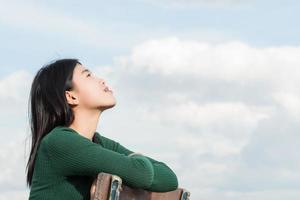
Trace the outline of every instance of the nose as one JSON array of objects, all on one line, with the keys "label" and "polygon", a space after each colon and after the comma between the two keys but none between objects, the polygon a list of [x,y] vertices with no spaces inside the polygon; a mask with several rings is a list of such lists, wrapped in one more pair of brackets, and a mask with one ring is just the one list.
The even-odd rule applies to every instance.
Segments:
[{"label": "nose", "polygon": [[106,82],[104,81],[105,80],[100,78],[99,83],[103,85],[106,85]]}]

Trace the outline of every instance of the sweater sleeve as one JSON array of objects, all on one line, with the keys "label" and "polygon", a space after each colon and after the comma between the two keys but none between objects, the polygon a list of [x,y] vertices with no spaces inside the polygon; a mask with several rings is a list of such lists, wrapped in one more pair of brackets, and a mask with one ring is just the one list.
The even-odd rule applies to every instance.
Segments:
[{"label": "sweater sleeve", "polygon": [[[154,177],[152,183],[149,187],[148,190],[158,192],[165,192],[175,190],[178,188],[178,180],[176,175],[172,169],[167,165],[164,163],[160,161],[158,161],[150,157],[146,156],[143,157],[145,157],[148,159],[149,159],[153,166],[154,170]],[[131,157],[139,156],[141,155],[134,155]]]},{"label": "sweater sleeve", "polygon": [[63,130],[58,132],[52,133],[50,137],[45,141],[51,164],[53,168],[59,175],[66,176],[77,175],[96,176],[98,173],[103,172],[117,175],[121,177],[123,182],[127,185],[133,187],[147,189],[152,184],[154,176],[154,169],[151,162],[147,158],[142,156],[130,157],[102,147],[101,145],[94,143],[88,139],[76,133],[67,130]]},{"label": "sweater sleeve", "polygon": [[[152,191],[163,192],[170,191],[174,190],[178,188],[178,180],[176,175],[172,169],[164,163],[147,156],[134,155],[131,157],[144,157],[148,159],[152,163],[154,170],[154,178],[152,183],[148,189],[148,190]],[[134,152],[121,145],[120,143],[108,138],[103,136],[96,132],[98,138],[100,138],[101,142],[101,143],[104,147],[112,150],[122,154],[128,155]]]},{"label": "sweater sleeve", "polygon": [[95,132],[95,136],[99,142],[103,145],[103,147],[119,153],[122,154],[127,155],[127,156],[131,153],[133,153],[133,151],[132,151],[120,144],[120,143],[109,138],[99,134],[98,132]]}]

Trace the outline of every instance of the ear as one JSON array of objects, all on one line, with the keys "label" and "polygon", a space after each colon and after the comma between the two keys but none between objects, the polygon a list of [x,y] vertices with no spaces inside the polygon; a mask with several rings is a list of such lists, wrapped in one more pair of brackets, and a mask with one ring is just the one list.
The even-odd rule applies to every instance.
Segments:
[{"label": "ear", "polygon": [[74,92],[70,91],[65,91],[65,93],[68,104],[73,105],[78,105],[78,99],[76,95],[74,95]]}]

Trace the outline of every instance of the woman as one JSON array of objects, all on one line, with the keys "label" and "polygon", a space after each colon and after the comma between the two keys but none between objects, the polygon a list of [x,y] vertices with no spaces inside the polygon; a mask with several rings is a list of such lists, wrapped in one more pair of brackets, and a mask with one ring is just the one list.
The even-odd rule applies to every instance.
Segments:
[{"label": "woman", "polygon": [[96,130],[100,115],[105,110],[113,107],[116,103],[113,93],[107,86],[104,80],[95,76],[83,65],[76,59],[61,59],[42,67],[36,74],[32,83],[30,94],[30,124],[32,135],[31,150],[27,165],[27,184],[30,188],[29,199],[74,200],[90,199],[93,181],[99,172],[104,172],[120,176],[124,184],[132,187],[145,189],[151,191],[164,192],[174,190],[178,187],[177,177],[173,171],[165,164],[149,157],[132,151],[126,148],[119,143],[100,134]]}]

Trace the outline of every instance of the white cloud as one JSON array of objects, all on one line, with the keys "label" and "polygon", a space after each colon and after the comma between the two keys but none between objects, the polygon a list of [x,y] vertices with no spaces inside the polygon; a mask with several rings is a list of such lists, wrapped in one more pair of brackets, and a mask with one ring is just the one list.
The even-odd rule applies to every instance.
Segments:
[{"label": "white cloud", "polygon": [[298,56],[300,52],[300,47],[274,47],[258,48],[252,47],[244,43],[237,41],[233,41],[224,43],[214,44],[203,42],[199,42],[192,40],[182,40],[175,37],[168,37],[161,39],[155,39],[146,41],[134,47],[129,56],[120,57],[119,62],[126,70],[135,71],[139,71],[146,70],[147,72],[166,76],[176,75],[177,76],[188,76],[216,80],[237,81],[241,83],[245,81],[271,81],[274,83],[281,83],[286,81],[299,83],[298,79],[300,72],[297,68],[300,63]]},{"label": "white cloud", "polygon": [[220,136],[215,136],[212,132],[211,135],[197,136],[189,134],[186,134],[179,136],[176,137],[176,144],[178,149],[179,147],[180,152],[185,151],[186,153],[191,152],[193,152],[194,156],[200,156],[198,155],[208,154],[214,156],[219,156],[238,155],[243,147],[247,141],[237,143],[234,143],[231,139]]},{"label": "white cloud", "polygon": [[[26,187],[25,177],[26,155],[25,143],[25,137],[26,133],[25,128],[21,129],[22,123],[18,123],[18,128],[11,127],[8,129],[1,127],[0,129],[1,133],[1,137],[4,138],[5,136],[5,141],[1,141],[0,161],[1,163],[0,168],[1,172],[0,181],[1,190],[0,199],[10,199],[19,200],[23,199],[28,198],[28,190],[24,187]],[[7,134],[6,136],[3,134]]]},{"label": "white cloud", "polygon": [[0,164],[1,162],[0,168],[1,172],[0,181],[1,190],[0,199],[23,199],[28,198],[28,192],[25,188],[25,173],[26,157],[29,149],[27,149],[29,144],[26,138],[28,136],[27,117],[27,109],[29,94],[30,84],[32,80],[32,75],[28,72],[24,70],[20,70],[3,77],[0,81],[0,119],[1,123],[0,130],[1,139]]},{"label": "white cloud", "polygon": [[15,200],[21,200],[28,199],[29,197],[28,192],[23,190],[13,190],[11,191],[7,191],[1,192],[0,196],[0,200],[8,200],[6,199]]},{"label": "white cloud", "polygon": [[211,153],[218,156],[234,154],[239,154],[241,149],[248,143],[248,140],[252,132],[256,127],[259,121],[267,119],[273,114],[272,108],[266,107],[258,107],[246,105],[240,102],[234,103],[210,103],[202,105],[190,100],[179,103],[174,103],[170,105],[160,106],[157,108],[151,107],[140,109],[141,117],[149,122],[151,120],[159,124],[167,123],[167,126],[184,127],[192,127],[199,131],[193,135],[184,134],[177,137],[176,141],[179,146],[189,151],[194,151],[195,154]]},{"label": "white cloud", "polygon": [[283,91],[282,92],[274,93],[273,96],[275,100],[276,101],[294,118],[298,120],[300,119],[300,94],[298,93],[296,94]]},{"label": "white cloud", "polygon": [[[192,199],[249,199],[280,199],[287,197],[294,199],[300,195],[295,184],[300,179],[296,167],[300,162],[296,154],[299,126],[293,119],[297,119],[299,105],[298,88],[299,84],[297,67],[299,60],[297,56],[299,52],[298,47],[281,47],[255,48],[238,41],[215,44],[189,40],[182,40],[173,37],[169,38],[146,41],[134,47],[129,55],[124,55],[112,66],[101,66],[92,71],[106,80],[108,85],[112,86],[118,103],[114,110],[106,113],[100,121],[100,132],[129,148],[149,155],[168,164],[177,173],[180,186],[191,190]],[[7,186],[0,199],[12,194],[16,190],[20,191],[22,186],[14,183],[12,177],[13,172],[18,171],[17,175],[22,180],[24,168],[19,163],[25,163],[22,157],[25,148],[21,145],[27,130],[19,124],[18,127],[1,127],[1,133],[16,133],[1,136],[7,138],[18,138],[15,142],[7,143],[0,152],[1,163],[7,163],[2,170],[6,176],[0,176],[0,184]],[[12,106],[7,99],[13,99],[19,103],[24,91],[28,92],[31,76],[24,71],[20,71],[3,78],[0,82],[0,99],[2,99],[2,108],[8,107],[3,118],[11,111],[14,124],[20,108],[25,108],[26,103],[20,103],[20,107]],[[15,153],[9,153],[13,148]],[[20,192],[20,196],[27,194]]]},{"label": "white cloud", "polygon": [[203,105],[198,104],[192,101],[188,101],[180,104],[173,104],[169,107],[165,107],[157,111],[152,109],[145,113],[146,117],[158,121],[165,121],[169,120],[175,124],[183,124],[189,126],[194,126],[199,128],[218,124],[223,123],[230,125],[230,123],[247,124],[248,127],[255,127],[259,120],[268,118],[269,114],[265,113],[264,108],[257,108],[253,106],[248,106],[240,102],[234,103],[210,103]]},{"label": "white cloud", "polygon": [[285,198],[291,200],[296,200],[298,199],[300,194],[299,190],[295,189],[279,189],[275,191],[273,190],[267,190],[253,191],[249,192],[245,191],[240,192],[223,190],[217,190],[213,188],[201,188],[201,190],[194,190],[196,191],[191,198],[195,197],[199,197],[200,199],[219,200],[217,199],[230,200],[234,199],[251,200],[281,200]]},{"label": "white cloud", "polygon": [[[0,115],[0,119],[2,123],[2,133],[5,133],[10,130],[5,128],[10,127],[19,128],[24,125],[25,121],[27,117],[28,104],[30,84],[31,84],[32,78],[31,74],[24,70],[19,70],[7,75],[0,80],[0,108],[1,110]],[[8,135],[6,139],[10,139],[13,138],[13,135]],[[18,126],[15,124],[18,123]]]},{"label": "white cloud", "polygon": [[[181,184],[191,190],[194,198],[218,199],[222,196],[226,199],[281,199],[290,191],[290,197],[295,199],[299,194],[291,186],[300,178],[289,176],[295,172],[293,166],[300,161],[298,157],[291,153],[297,145],[297,133],[300,128],[293,124],[293,119],[297,119],[299,115],[299,93],[300,83],[299,79],[300,71],[297,67],[300,63],[299,55],[300,47],[284,46],[260,48],[254,47],[239,41],[224,42],[215,44],[193,40],[183,40],[176,37],[158,39],[149,40],[133,47],[131,52],[116,59],[115,73],[123,74],[116,84],[122,97],[124,95],[134,110],[140,118],[138,123],[143,122],[141,131],[149,128],[149,123],[160,128],[161,141],[172,141],[174,153],[181,164],[174,165],[176,170],[180,175]],[[152,142],[150,135],[147,139]],[[295,159],[291,163],[288,159]],[[276,195],[270,195],[271,191]],[[281,158],[276,159],[277,155]]]},{"label": "white cloud", "polygon": [[15,102],[23,102],[26,94],[27,96],[28,94],[28,87],[31,81],[31,74],[24,70],[20,70],[10,74],[2,79],[0,81],[0,99],[9,101],[11,100]]}]

